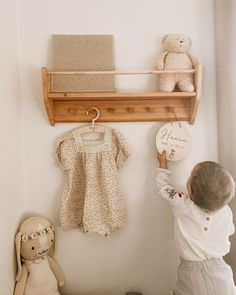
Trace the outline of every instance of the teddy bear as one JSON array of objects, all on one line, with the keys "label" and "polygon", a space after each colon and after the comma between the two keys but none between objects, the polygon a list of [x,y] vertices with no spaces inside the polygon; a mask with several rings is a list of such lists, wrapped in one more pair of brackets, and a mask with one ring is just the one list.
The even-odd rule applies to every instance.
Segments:
[{"label": "teddy bear", "polygon": [[[196,64],[201,62],[199,60],[191,56],[188,52],[191,46],[191,39],[183,34],[168,34],[163,38],[162,43],[164,51],[157,59],[155,69],[160,70],[190,70],[194,68]],[[174,91],[176,86],[178,86],[179,90],[185,92],[193,92],[195,88],[193,81],[193,73],[182,73],[180,74],[170,73],[167,74],[161,74],[159,81],[159,90],[162,92],[170,92]]]},{"label": "teddy bear", "polygon": [[19,231],[16,235],[15,240],[16,251],[18,270],[16,278],[16,284],[14,292],[14,295],[59,295],[58,286],[61,287],[64,285],[64,277],[60,268],[52,257],[53,248],[55,237],[53,225],[45,218],[39,216],[35,216],[25,220],[21,225]]}]

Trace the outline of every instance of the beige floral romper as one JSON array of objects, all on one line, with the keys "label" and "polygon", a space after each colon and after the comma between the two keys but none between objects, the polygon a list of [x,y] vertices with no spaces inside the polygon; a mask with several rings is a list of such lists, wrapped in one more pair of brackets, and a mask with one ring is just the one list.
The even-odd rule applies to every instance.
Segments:
[{"label": "beige floral romper", "polygon": [[62,169],[68,173],[68,181],[62,197],[61,216],[61,221],[63,230],[67,230],[78,227],[84,232],[89,233],[96,232],[105,236],[124,225],[126,217],[125,203],[120,191],[118,177],[118,170],[123,164],[129,155],[126,142],[122,134],[114,129],[106,127],[104,134],[100,134],[102,139],[85,140],[86,134],[81,135],[78,128],[66,133],[58,142],[56,150],[56,154],[58,162]]}]

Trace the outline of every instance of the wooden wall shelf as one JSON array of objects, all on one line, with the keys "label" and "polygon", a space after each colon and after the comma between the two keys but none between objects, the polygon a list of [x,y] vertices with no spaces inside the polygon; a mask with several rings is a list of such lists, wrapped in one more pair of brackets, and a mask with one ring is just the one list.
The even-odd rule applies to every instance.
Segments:
[{"label": "wooden wall shelf", "polygon": [[[180,71],[174,70],[162,71],[164,70],[137,71],[133,70],[127,71],[107,71],[85,72],[51,72],[44,66],[41,71],[44,97],[44,101],[50,124],[53,125],[58,122],[91,122],[91,117],[86,115],[86,110],[93,105],[99,109],[101,115],[98,121],[103,122],[121,122],[144,121],[189,121],[192,125],[195,119],[201,95],[202,68],[202,64],[197,64],[194,70],[184,70]],[[51,91],[51,77],[54,75],[104,75],[104,74],[111,75],[158,74],[165,73],[194,73],[195,92],[172,92],[168,93],[160,92],[130,93],[117,92],[107,93],[73,93],[71,92],[59,93]]]}]

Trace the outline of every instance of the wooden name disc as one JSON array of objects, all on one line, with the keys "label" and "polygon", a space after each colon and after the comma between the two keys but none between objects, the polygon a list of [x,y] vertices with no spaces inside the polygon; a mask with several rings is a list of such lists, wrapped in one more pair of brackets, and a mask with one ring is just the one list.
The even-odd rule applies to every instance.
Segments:
[{"label": "wooden name disc", "polygon": [[191,138],[189,133],[185,127],[179,125],[179,123],[175,122],[173,123],[168,123],[164,125],[159,129],[157,134],[156,137],[156,143],[157,149],[160,154],[164,151],[165,149],[166,153],[167,160],[173,161],[177,161],[181,160],[187,156],[191,149]]}]

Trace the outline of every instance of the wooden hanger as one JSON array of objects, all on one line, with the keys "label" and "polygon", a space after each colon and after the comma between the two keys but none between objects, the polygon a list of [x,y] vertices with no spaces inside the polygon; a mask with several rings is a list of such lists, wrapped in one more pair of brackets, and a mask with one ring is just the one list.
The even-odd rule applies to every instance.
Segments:
[{"label": "wooden hanger", "polygon": [[105,132],[105,128],[103,126],[95,125],[95,121],[100,118],[100,112],[98,108],[94,107],[89,107],[91,108],[87,109],[86,113],[88,116],[91,110],[95,110],[97,114],[95,118],[92,119],[92,124],[88,126],[86,126],[79,128],[79,133],[82,134],[90,132],[98,132],[103,133]]}]

